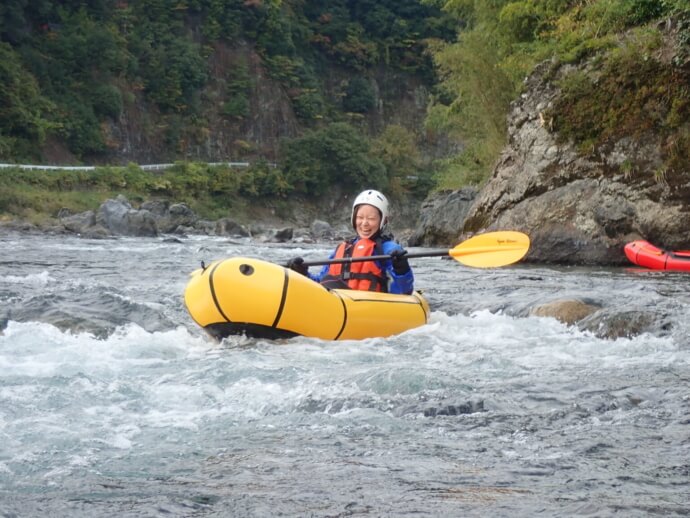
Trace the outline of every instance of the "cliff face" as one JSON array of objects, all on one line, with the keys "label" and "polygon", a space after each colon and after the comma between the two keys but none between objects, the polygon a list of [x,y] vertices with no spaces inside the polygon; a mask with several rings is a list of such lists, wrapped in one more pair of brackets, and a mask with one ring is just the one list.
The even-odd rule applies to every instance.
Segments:
[{"label": "cliff face", "polygon": [[[90,162],[111,164],[168,162],[179,159],[213,161],[264,159],[277,160],[281,139],[296,137],[307,129],[318,125],[319,119],[300,118],[295,112],[293,98],[303,92],[290,91],[270,76],[266,66],[254,48],[248,44],[232,48],[218,42],[209,58],[210,81],[200,95],[201,116],[190,121],[179,115],[159,112],[154,105],[146,103],[142,94],[134,85],[119,85],[127,93],[120,118],[101,125],[109,149],[103,155],[84,158]],[[372,109],[362,114],[348,114],[351,123],[359,126],[366,134],[377,135],[389,124],[401,125],[413,131],[423,126],[429,92],[422,80],[411,75],[381,67],[362,77],[371,84],[375,101]],[[339,109],[344,88],[353,76],[352,72],[334,67],[321,79],[324,99]],[[239,74],[246,76],[246,108],[242,115],[228,114],[224,107],[231,97],[231,85]],[[59,163],[77,161],[58,141],[50,140],[44,150],[44,160]],[[440,144],[421,141],[422,150],[433,155]]]},{"label": "cliff face", "polygon": [[534,261],[585,264],[626,264],[622,246],[630,240],[644,238],[671,248],[680,248],[688,245],[687,230],[690,226],[689,198],[686,189],[678,190],[661,178],[647,177],[637,178],[616,171],[616,167],[632,156],[640,156],[640,162],[647,162],[652,170],[658,170],[661,164],[659,151],[663,143],[652,133],[636,139],[625,138],[615,143],[610,152],[596,157],[582,155],[570,144],[558,144],[539,115],[557,93],[552,85],[541,81],[537,72],[531,79],[529,92],[513,106],[510,121],[510,143],[504,152],[491,180],[481,192],[469,213],[464,226],[465,231],[514,228],[528,232],[534,243],[529,257]]},{"label": "cliff face", "polygon": [[[533,239],[528,259],[538,262],[585,264],[626,264],[622,246],[630,240],[644,238],[664,247],[674,249],[690,247],[690,171],[683,160],[682,146],[687,136],[687,121],[669,128],[668,122],[684,99],[670,94],[669,81],[657,87],[649,87],[643,68],[631,75],[633,81],[614,95],[604,96],[592,111],[578,114],[585,123],[594,125],[599,115],[596,110],[609,110],[628,95],[642,99],[638,105],[622,106],[618,124],[607,128],[606,138],[586,144],[563,138],[560,107],[564,105],[563,85],[576,73],[598,89],[597,95],[606,88],[605,72],[596,60],[575,66],[561,66],[547,62],[538,66],[526,81],[523,95],[512,104],[508,120],[509,141],[500,158],[489,181],[478,194],[465,218],[457,218],[457,235],[487,230],[512,229],[524,231]],[[647,60],[653,60],[657,78],[667,73],[680,84],[690,88],[690,60],[678,62],[680,43],[670,25],[664,43]],[[626,119],[639,113],[649,115],[648,119],[638,118],[626,129]],[[580,98],[578,106],[587,106],[586,99]],[[620,83],[624,82],[622,76],[614,79]]]}]

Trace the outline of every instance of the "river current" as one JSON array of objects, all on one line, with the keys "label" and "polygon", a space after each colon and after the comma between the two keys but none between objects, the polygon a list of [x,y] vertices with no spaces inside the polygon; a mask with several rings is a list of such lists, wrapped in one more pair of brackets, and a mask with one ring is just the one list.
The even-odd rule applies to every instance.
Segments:
[{"label": "river current", "polygon": [[[344,342],[299,338],[275,342],[237,337],[216,344],[192,322],[181,300],[188,275],[201,262],[241,254],[282,263],[296,254],[314,260],[326,257],[333,245],[273,245],[208,237],[94,240],[71,237],[5,233],[0,236],[0,517],[289,516],[662,516],[687,515],[690,503],[690,274],[644,272],[638,269],[570,268],[524,265],[489,270],[469,269],[449,259],[414,259],[416,285],[424,291],[432,307],[430,324],[391,338]],[[529,307],[565,297],[597,303],[608,320],[644,314],[653,322],[640,335],[612,338],[549,318],[529,316]]]}]

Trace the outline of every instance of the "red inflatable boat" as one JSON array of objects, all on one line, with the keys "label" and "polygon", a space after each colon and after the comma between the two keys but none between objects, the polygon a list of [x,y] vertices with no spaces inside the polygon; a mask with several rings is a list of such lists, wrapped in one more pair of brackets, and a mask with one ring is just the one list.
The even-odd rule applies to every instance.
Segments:
[{"label": "red inflatable boat", "polygon": [[660,249],[644,240],[638,240],[626,244],[624,250],[627,257],[633,264],[644,267],[656,270],[673,270],[690,271],[690,250],[680,251],[667,251]]}]

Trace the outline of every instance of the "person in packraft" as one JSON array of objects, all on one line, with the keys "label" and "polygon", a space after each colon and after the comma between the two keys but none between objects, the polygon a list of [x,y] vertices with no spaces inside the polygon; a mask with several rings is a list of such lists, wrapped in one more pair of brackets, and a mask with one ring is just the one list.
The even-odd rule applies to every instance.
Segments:
[{"label": "person in packraft", "polygon": [[359,194],[353,202],[351,222],[357,236],[340,244],[328,259],[365,257],[377,255],[389,255],[390,259],[379,261],[366,261],[325,265],[318,274],[310,274],[301,257],[292,258],[286,266],[306,276],[330,289],[353,289],[385,292],[397,294],[411,294],[414,288],[414,275],[405,256],[406,252],[385,230],[388,223],[389,204],[385,196],[376,190],[366,190]]}]

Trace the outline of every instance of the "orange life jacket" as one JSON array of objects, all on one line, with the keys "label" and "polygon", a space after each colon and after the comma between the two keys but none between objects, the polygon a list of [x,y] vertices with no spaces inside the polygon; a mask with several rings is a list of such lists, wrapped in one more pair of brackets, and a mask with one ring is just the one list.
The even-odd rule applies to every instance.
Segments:
[{"label": "orange life jacket", "polygon": [[[328,285],[329,281],[339,281],[346,284],[349,289],[387,292],[387,278],[385,272],[376,261],[363,261],[359,262],[331,264],[326,275],[322,278],[321,283]],[[357,257],[366,257],[374,255],[382,255],[382,250],[379,242],[365,238],[362,238],[354,242],[342,242],[336,250],[334,258]]]}]

